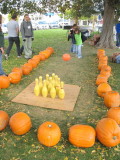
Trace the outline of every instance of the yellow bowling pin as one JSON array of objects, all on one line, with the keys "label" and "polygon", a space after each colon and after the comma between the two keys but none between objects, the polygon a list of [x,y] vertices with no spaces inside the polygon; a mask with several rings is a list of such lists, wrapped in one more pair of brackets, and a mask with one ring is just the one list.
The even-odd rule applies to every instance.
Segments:
[{"label": "yellow bowling pin", "polygon": [[52,99],[53,97],[53,100],[56,96],[56,90],[53,84],[52,87],[50,91],[50,95]]},{"label": "yellow bowling pin", "polygon": [[43,97],[47,97],[48,95],[48,90],[46,86],[46,81],[44,79],[43,83],[42,92],[41,92]]},{"label": "yellow bowling pin", "polygon": [[64,99],[65,95],[65,92],[63,88],[64,88],[64,82],[61,82],[61,89],[59,91],[59,95],[58,95],[60,99]]},{"label": "yellow bowling pin", "polygon": [[35,81],[34,94],[37,96],[39,96],[40,92],[39,88],[38,79],[36,77]]},{"label": "yellow bowling pin", "polygon": [[50,75],[46,74],[46,83],[47,87],[49,83],[49,76]]},{"label": "yellow bowling pin", "polygon": [[52,77],[49,77],[49,81],[48,88],[48,92],[49,94],[52,87]]},{"label": "yellow bowling pin", "polygon": [[40,93],[41,95],[43,85],[42,78],[42,76],[40,76],[39,79],[39,87]]}]

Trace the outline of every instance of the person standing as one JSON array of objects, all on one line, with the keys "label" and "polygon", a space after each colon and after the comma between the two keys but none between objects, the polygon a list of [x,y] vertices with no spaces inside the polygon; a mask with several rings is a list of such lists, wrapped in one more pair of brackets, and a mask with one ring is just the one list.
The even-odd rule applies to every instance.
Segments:
[{"label": "person standing", "polygon": [[116,45],[120,50],[120,19],[119,21],[116,25]]},{"label": "person standing", "polygon": [[22,36],[24,48],[25,57],[26,59],[30,59],[32,56],[32,42],[34,39],[33,34],[33,30],[31,22],[28,14],[25,14],[24,16],[24,20],[21,24],[21,27],[20,28]]},{"label": "person standing", "polygon": [[4,36],[2,32],[1,25],[2,27],[2,15],[0,15],[0,75],[6,75],[2,68],[2,54],[4,54]]},{"label": "person standing", "polygon": [[77,29],[77,24],[73,24],[72,28],[70,29],[68,37],[68,42],[70,38],[71,40],[72,38],[72,43],[70,51],[73,53],[75,52],[75,48],[76,44],[75,46],[76,41],[75,43],[74,31],[76,27]]},{"label": "person standing", "polygon": [[75,32],[75,42],[76,40],[75,49],[76,47],[75,52],[76,53],[78,58],[82,58],[82,51],[81,53],[82,41],[81,33],[79,29],[80,28],[76,28],[74,32]]},{"label": "person standing", "polygon": [[8,37],[9,43],[9,45],[6,52],[5,57],[7,60],[8,58],[8,57],[12,48],[12,47],[14,43],[15,42],[17,50],[17,57],[20,58],[21,57],[20,50],[20,46],[19,31],[19,26],[17,20],[16,22],[17,18],[17,15],[13,14],[15,15],[12,15],[11,19],[8,23],[7,25],[8,31],[8,35],[9,39]]}]

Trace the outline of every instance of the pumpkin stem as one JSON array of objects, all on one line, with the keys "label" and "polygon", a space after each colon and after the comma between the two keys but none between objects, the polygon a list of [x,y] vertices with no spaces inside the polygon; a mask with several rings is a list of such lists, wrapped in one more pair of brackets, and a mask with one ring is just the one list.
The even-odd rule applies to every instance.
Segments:
[{"label": "pumpkin stem", "polygon": [[116,140],[117,138],[117,136],[113,136],[113,139]]},{"label": "pumpkin stem", "polygon": [[53,125],[48,125],[49,128],[53,127],[51,126]]}]

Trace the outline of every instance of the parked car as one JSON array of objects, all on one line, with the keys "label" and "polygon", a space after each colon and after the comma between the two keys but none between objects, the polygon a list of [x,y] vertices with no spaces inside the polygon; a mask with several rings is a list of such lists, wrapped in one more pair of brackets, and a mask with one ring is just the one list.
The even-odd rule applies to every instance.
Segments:
[{"label": "parked car", "polygon": [[32,26],[33,30],[37,30],[37,23],[33,22],[32,21]]},{"label": "parked car", "polygon": [[55,28],[59,28],[59,26],[58,22],[53,22],[49,23],[49,28],[51,29]]},{"label": "parked car", "polygon": [[61,29],[63,26],[69,25],[69,21],[67,20],[63,20],[65,21],[62,20],[60,21],[58,22],[60,23],[58,23]]},{"label": "parked car", "polygon": [[45,21],[40,21],[37,23],[37,27],[35,27],[39,30],[40,29],[49,29],[49,26],[47,22]]},{"label": "parked car", "polygon": [[2,24],[2,31],[4,34],[8,33],[7,25],[6,24]]}]

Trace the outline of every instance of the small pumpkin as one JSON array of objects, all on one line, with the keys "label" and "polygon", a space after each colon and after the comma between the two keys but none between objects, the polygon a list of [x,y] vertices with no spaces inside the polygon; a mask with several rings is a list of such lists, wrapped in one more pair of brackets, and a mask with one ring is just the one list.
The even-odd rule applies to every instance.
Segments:
[{"label": "small pumpkin", "polygon": [[69,142],[75,146],[78,147],[83,147],[87,148],[88,147],[92,147],[94,145],[95,141],[95,139],[96,133],[94,128],[90,126],[86,125],[81,125],[77,124],[79,125],[75,125],[71,127],[70,126],[69,133]]},{"label": "small pumpkin", "polygon": [[44,61],[46,59],[44,54],[39,53],[40,59],[42,61]]},{"label": "small pumpkin", "polygon": [[0,88],[8,88],[10,84],[10,81],[8,77],[6,76],[0,76]]},{"label": "small pumpkin", "polygon": [[27,133],[30,129],[32,126],[31,119],[30,118],[26,113],[22,112],[17,112],[19,113],[15,113],[10,119],[9,124],[11,129],[14,134],[19,135],[23,135]]},{"label": "small pumpkin", "polygon": [[107,113],[107,117],[115,120],[117,123],[118,124],[120,125],[120,107],[113,107],[109,109]]},{"label": "small pumpkin", "polygon": [[16,84],[20,82],[21,78],[21,74],[18,72],[11,72],[8,76],[9,79],[11,83]]},{"label": "small pumpkin", "polygon": [[97,93],[100,97],[104,97],[105,95],[108,91],[112,91],[112,90],[111,86],[107,83],[101,83],[97,88]]},{"label": "small pumpkin", "polygon": [[97,52],[97,56],[98,58],[102,56],[105,56],[105,50],[101,49],[100,48]]},{"label": "small pumpkin", "polygon": [[32,59],[34,59],[38,61],[39,63],[40,61],[40,56],[38,55],[34,55]]},{"label": "small pumpkin", "polygon": [[70,54],[63,54],[62,59],[65,61],[69,61],[71,58]]},{"label": "small pumpkin", "polygon": [[56,145],[60,140],[61,136],[61,132],[59,126],[55,123],[47,121],[48,122],[45,122],[39,126],[38,130],[38,134],[37,134],[39,142],[44,145],[50,147]]},{"label": "small pumpkin", "polygon": [[6,128],[7,125],[9,121],[9,117],[7,113],[4,111],[0,110],[0,131],[1,131]]},{"label": "small pumpkin", "polygon": [[99,59],[99,61],[108,61],[108,57],[106,56],[100,56]]},{"label": "small pumpkin", "polygon": [[50,50],[52,55],[53,52],[54,54],[54,49],[51,47],[47,47],[46,50]]},{"label": "small pumpkin", "polygon": [[100,74],[105,76],[109,78],[111,74],[109,71],[102,70],[101,69]]},{"label": "small pumpkin", "polygon": [[106,61],[102,62],[99,62],[98,66],[98,70],[102,70],[101,69],[105,64],[106,66],[108,62]]},{"label": "small pumpkin", "polygon": [[110,91],[106,93],[104,97],[104,102],[105,106],[110,107],[108,108],[115,107],[119,107],[120,105],[120,96],[118,92],[116,91]]},{"label": "small pumpkin", "polygon": [[98,140],[104,145],[108,147],[113,147],[119,144],[120,142],[120,128],[118,124],[117,125],[116,121],[110,118],[104,118],[102,119],[97,123],[96,130]]}]

